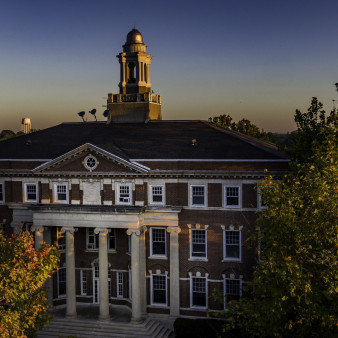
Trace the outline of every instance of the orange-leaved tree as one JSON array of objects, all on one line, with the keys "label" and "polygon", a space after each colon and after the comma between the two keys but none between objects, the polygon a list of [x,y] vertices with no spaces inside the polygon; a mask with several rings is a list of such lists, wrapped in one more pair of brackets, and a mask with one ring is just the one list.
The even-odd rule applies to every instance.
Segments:
[{"label": "orange-leaved tree", "polygon": [[0,337],[25,337],[33,333],[36,329],[40,329],[49,321],[48,308],[46,289],[43,285],[47,278],[51,276],[52,272],[57,266],[59,259],[58,251],[55,246],[51,246],[43,243],[39,249],[35,251],[33,235],[25,231],[18,235],[7,237],[0,234]]}]

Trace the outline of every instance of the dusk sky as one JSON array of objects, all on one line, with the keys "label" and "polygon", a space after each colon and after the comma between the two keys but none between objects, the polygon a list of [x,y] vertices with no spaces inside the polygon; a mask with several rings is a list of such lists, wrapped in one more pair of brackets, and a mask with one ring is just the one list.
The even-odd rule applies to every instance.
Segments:
[{"label": "dusk sky", "polygon": [[4,129],[20,130],[21,117],[30,117],[33,128],[40,129],[64,122],[82,121],[77,112],[97,108],[99,119],[103,120],[102,114],[108,93],[118,93],[119,69],[117,54],[121,52],[127,33],[135,26],[142,34],[148,51],[153,57],[150,69],[150,77],[154,92],[162,96],[162,119],[202,119],[221,114],[230,114],[236,121],[244,117],[265,130],[282,132],[294,130],[293,116],[296,108],[306,111],[313,96],[317,96],[328,112],[332,109],[333,99],[338,100],[334,84],[338,81],[338,0],[287,0],[149,1],[78,0],[38,1],[1,0],[0,5],[0,131]]}]

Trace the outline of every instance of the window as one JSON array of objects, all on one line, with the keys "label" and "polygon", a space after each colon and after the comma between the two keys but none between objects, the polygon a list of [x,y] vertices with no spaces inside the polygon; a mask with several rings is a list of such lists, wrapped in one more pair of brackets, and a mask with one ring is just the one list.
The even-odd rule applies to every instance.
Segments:
[{"label": "window", "polygon": [[164,186],[158,185],[160,186],[151,186],[151,190],[150,203],[153,204],[164,204]]},{"label": "window", "polygon": [[4,192],[3,183],[0,183],[0,203],[3,203],[4,201]]},{"label": "window", "polygon": [[166,275],[151,275],[151,284],[152,288],[151,303],[153,305],[167,305],[167,279]]},{"label": "window", "polygon": [[150,255],[153,256],[166,256],[166,229],[164,228],[151,228],[150,237],[151,235],[150,241],[151,239],[151,250]]},{"label": "window", "polygon": [[87,295],[87,271],[85,270],[80,270],[81,286],[81,295]]},{"label": "window", "polygon": [[108,235],[108,249],[113,250],[117,249],[116,248],[116,238],[115,229],[111,229],[111,230]]},{"label": "window", "polygon": [[205,205],[205,186],[191,186],[191,206],[204,207]]},{"label": "window", "polygon": [[264,199],[264,195],[262,195],[259,191],[258,196],[258,204],[260,209],[264,209],[268,206],[267,205]]},{"label": "window", "polygon": [[118,272],[116,273],[117,287],[117,297],[119,298],[123,298],[123,272]]},{"label": "window", "polygon": [[201,258],[203,259],[207,257],[206,232],[206,230],[194,229],[192,230],[191,231],[191,258]]},{"label": "window", "polygon": [[84,159],[83,163],[85,167],[87,170],[92,171],[97,167],[99,163],[95,157],[91,155],[89,155]]},{"label": "window", "polygon": [[225,296],[225,302],[228,302],[232,300],[239,300],[242,294],[242,289],[241,280],[239,279],[225,279],[225,288],[224,292]]},{"label": "window", "polygon": [[57,227],[57,241],[58,249],[60,250],[64,250],[66,249],[66,245],[65,234],[62,232],[60,227]]},{"label": "window", "polygon": [[130,204],[131,202],[131,185],[118,185],[118,203],[121,204]]},{"label": "window", "polygon": [[29,183],[25,183],[24,188],[25,186],[25,201],[28,202],[37,202],[37,184]]},{"label": "window", "polygon": [[[96,229],[94,228],[87,228],[87,248],[88,250],[99,249],[99,234],[96,234],[94,230]],[[107,238],[108,250],[115,250],[116,248],[116,236],[115,229],[111,229],[111,230],[108,234]]]},{"label": "window", "polygon": [[99,235],[94,233],[94,228],[87,228],[87,249],[98,249],[99,247]]},{"label": "window", "polygon": [[54,189],[55,198],[55,202],[62,203],[68,203],[68,184],[55,184]]},{"label": "window", "polygon": [[66,296],[66,268],[59,268],[58,271],[58,295],[59,297]]},{"label": "window", "polygon": [[206,308],[207,306],[207,279],[204,277],[191,277],[190,285],[191,289],[191,307],[197,307]]},{"label": "window", "polygon": [[241,232],[238,230],[230,231],[226,230],[225,232],[224,230],[224,260],[240,260],[241,258]]},{"label": "window", "polygon": [[236,208],[240,207],[240,187],[238,186],[229,186],[225,187],[225,206],[229,208]]}]

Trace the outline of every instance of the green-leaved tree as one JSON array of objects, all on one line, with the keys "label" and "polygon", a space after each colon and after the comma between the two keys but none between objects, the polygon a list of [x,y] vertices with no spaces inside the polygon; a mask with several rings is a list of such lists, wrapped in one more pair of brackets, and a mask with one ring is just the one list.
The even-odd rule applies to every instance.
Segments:
[{"label": "green-leaved tree", "polygon": [[265,210],[261,212],[257,221],[259,236],[254,239],[255,244],[260,239],[262,262],[257,265],[248,289],[249,297],[244,298],[238,302],[234,301],[228,302],[224,315],[228,320],[225,326],[226,331],[232,330],[242,337],[338,337],[337,305],[338,301],[338,238],[337,209],[338,194],[337,131],[333,111],[328,118],[316,99],[313,99],[308,113],[303,114],[297,111],[295,118],[298,125],[298,143],[292,149],[293,163],[290,171],[278,182],[269,177],[258,187],[267,206]]},{"label": "green-leaved tree", "polygon": [[43,285],[47,278],[51,276],[52,272],[57,266],[59,256],[56,247],[43,244],[39,250],[34,250],[34,242],[32,234],[26,231],[19,235],[10,237],[6,237],[0,234],[0,337],[26,337],[28,332],[34,332],[34,329],[40,329],[49,321],[46,291]]}]

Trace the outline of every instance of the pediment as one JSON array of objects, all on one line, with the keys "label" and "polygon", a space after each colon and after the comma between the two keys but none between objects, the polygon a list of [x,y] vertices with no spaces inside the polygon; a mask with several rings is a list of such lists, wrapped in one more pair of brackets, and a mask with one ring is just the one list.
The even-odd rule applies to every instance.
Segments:
[{"label": "pediment", "polygon": [[87,143],[79,147],[56,158],[49,162],[35,168],[33,171],[37,172],[70,173],[111,173],[109,174],[118,173],[144,173],[148,171],[148,168],[131,162],[94,145]]}]

